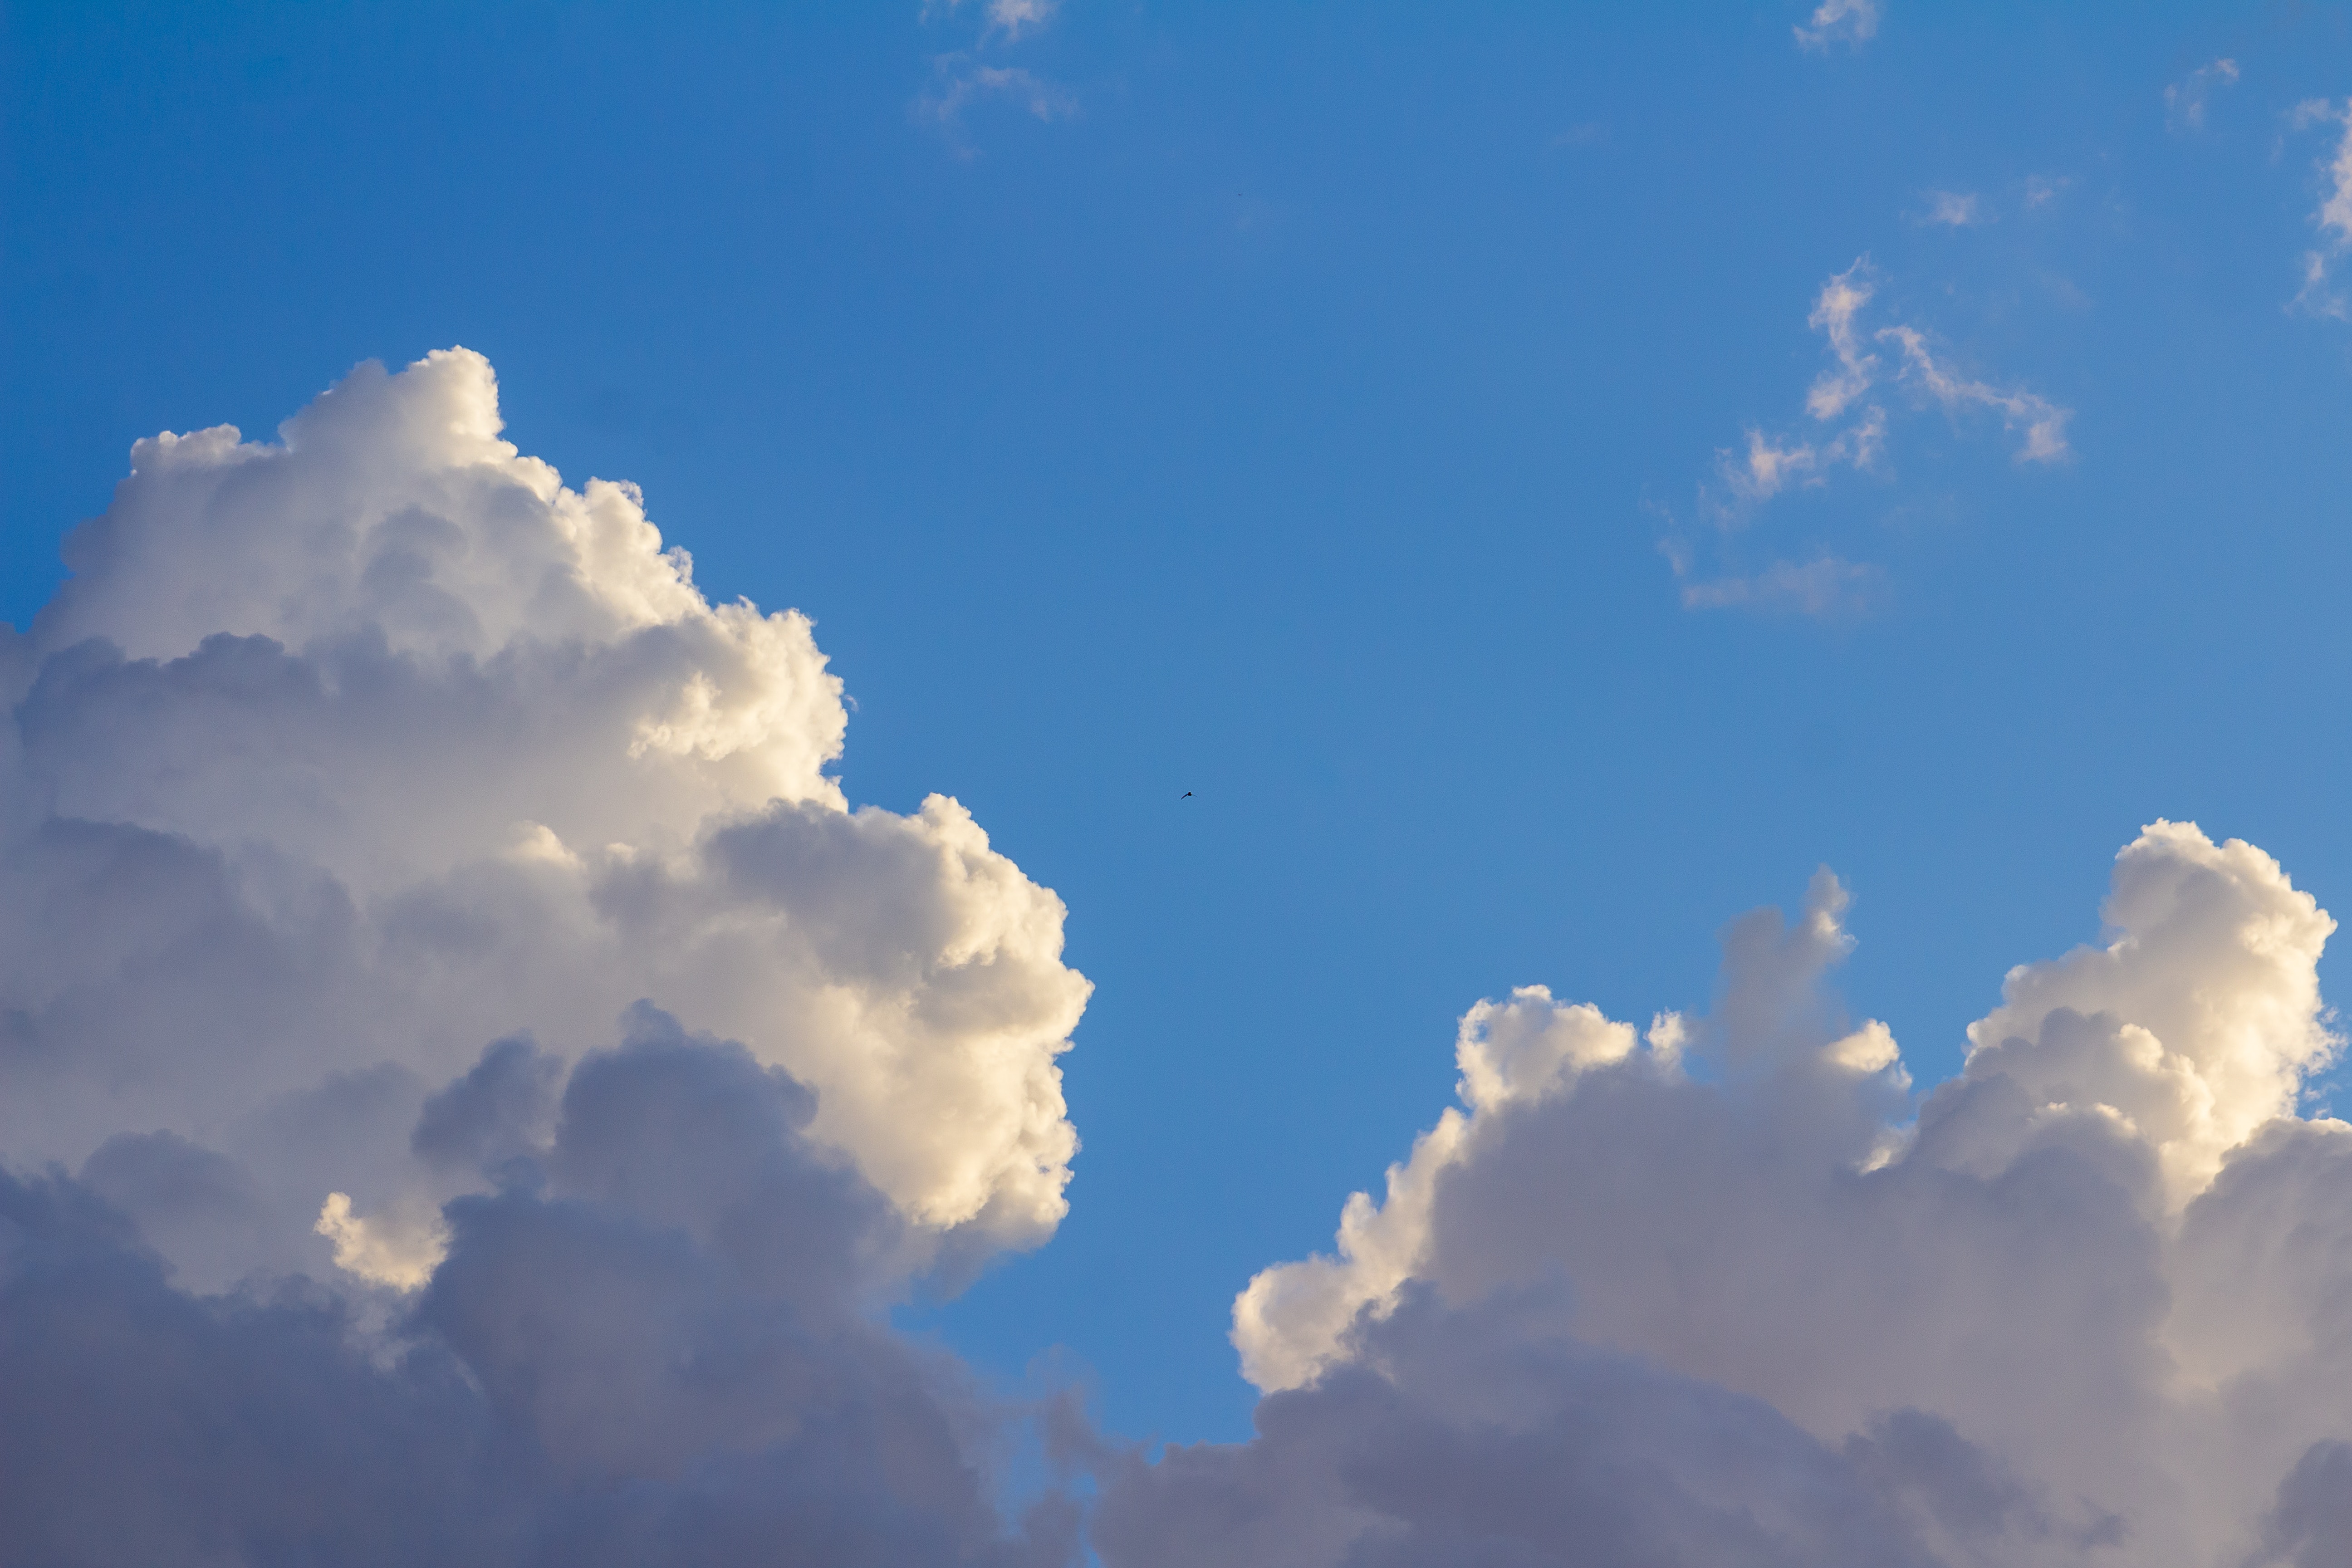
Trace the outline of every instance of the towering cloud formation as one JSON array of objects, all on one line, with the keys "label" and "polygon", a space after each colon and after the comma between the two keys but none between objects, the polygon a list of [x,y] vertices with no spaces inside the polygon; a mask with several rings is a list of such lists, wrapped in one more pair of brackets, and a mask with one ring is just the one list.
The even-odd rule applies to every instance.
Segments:
[{"label": "towering cloud formation", "polygon": [[1156,1468],[1128,1461],[1099,1522],[1116,1563],[1349,1563],[2317,1564],[2352,1560],[2340,1489],[2352,1467],[2352,1126],[2295,1117],[2302,1079],[2335,1052],[2314,973],[2333,921],[2259,849],[2158,822],[2118,857],[2106,943],[2010,973],[2001,1007],[1972,1028],[1966,1070],[1916,1106],[1889,1030],[1842,1019],[1821,980],[1848,948],[1839,885],[1820,876],[1794,923],[1768,911],[1728,928],[1723,994],[1712,1017],[1633,1027],[1532,988],[1472,1009],[1458,1040],[1462,1100],[1391,1173],[1387,1201],[1349,1200],[1336,1255],[1266,1270],[1236,1302],[1234,1337],[1250,1376],[1269,1392],[1253,1444],[1174,1451]]},{"label": "towering cloud formation", "polygon": [[[1068,1533],[1000,1531],[982,1467],[992,1419],[956,1370],[876,1328],[869,1313],[919,1271],[960,1271],[1055,1229],[1075,1147],[1055,1067],[1088,989],[1060,960],[1063,906],[1000,855],[958,804],[934,795],[912,816],[847,807],[825,768],[842,750],[844,704],[803,616],[707,603],[625,484],[572,489],[502,440],[491,367],[459,349],[392,374],[365,365],[260,445],[225,428],[140,442],[110,509],[68,539],[72,580],[0,658],[12,720],[0,742],[0,1152],[22,1172],[0,1191],[0,1552],[6,1562],[807,1560],[914,1562],[1056,1558]],[[783,1526],[799,1547],[735,1547]]]},{"label": "towering cloud formation", "polygon": [[[1081,1513],[1060,1489],[1008,1519],[994,1462],[1024,1418],[879,1316],[918,1277],[947,1280],[1055,1228],[1075,1146],[1055,1068],[1087,993],[1059,960],[1062,911],[942,798],[909,816],[848,808],[831,778],[844,710],[803,617],[707,603],[622,485],[572,489],[501,441],[488,365],[457,350],[393,375],[364,367],[260,446],[224,430],[142,443],[112,508],[70,540],[74,578],[28,633],[0,645],[11,718],[0,743],[0,1563],[1059,1565],[1079,1553]],[[2352,1560],[2352,1126],[2300,1116],[2305,1081],[2339,1050],[2315,979],[2333,921],[2259,849],[2158,822],[2118,857],[2103,944],[2013,970],[1956,1079],[1918,1095],[1885,1024],[1846,1018],[1826,982],[1849,948],[1843,889],[1823,871],[1793,921],[1768,910],[1733,923],[1713,1013],[1628,1025],[1533,985],[1471,1008],[1456,1042],[1461,1100],[1342,1220],[1337,1254],[1266,1269],[1235,1303],[1234,1339],[1264,1398],[1255,1441],[1142,1458],[1055,1416],[1046,1450],[1095,1467],[1094,1544],[1110,1568],[1421,1565],[2319,1568]]]},{"label": "towering cloud formation", "polygon": [[[563,1057],[607,1037],[621,1010],[650,996],[816,1089],[815,1138],[844,1152],[931,1237],[985,1247],[1035,1244],[1055,1226],[1074,1143],[1054,1066],[1087,990],[1059,961],[1062,905],[1022,877],[954,802],[934,796],[912,817],[847,809],[824,768],[842,749],[844,708],[803,616],[707,604],[626,486],[593,479],[580,493],[501,440],[493,376],[479,355],[451,350],[396,375],[363,366],[261,446],[225,428],[140,442],[113,506],[68,541],[73,579],[7,653],[15,725],[7,848],[0,1143],[17,1158],[79,1163],[123,1130],[235,1148],[264,1197],[318,1209],[329,1190],[348,1191],[362,1215],[440,1191],[406,1145],[423,1096],[492,1039],[524,1030]],[[185,1262],[230,1271],[315,1252],[301,1243]],[[302,1154],[258,1124],[307,1127]]]}]

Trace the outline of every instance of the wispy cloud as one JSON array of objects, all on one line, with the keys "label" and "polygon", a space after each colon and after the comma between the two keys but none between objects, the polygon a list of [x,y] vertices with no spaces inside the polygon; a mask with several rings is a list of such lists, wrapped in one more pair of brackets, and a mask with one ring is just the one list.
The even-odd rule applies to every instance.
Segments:
[{"label": "wispy cloud", "polygon": [[2344,117],[2344,110],[2338,108],[2333,100],[2322,98],[2314,98],[2299,101],[2288,113],[2288,121],[2291,128],[2298,131],[2307,129],[2315,124],[2340,121]]},{"label": "wispy cloud", "polygon": [[2291,126],[2299,131],[2321,124],[2343,126],[2343,132],[2331,153],[2323,154],[2319,166],[2327,187],[2312,221],[2320,233],[2320,245],[2303,255],[2303,284],[2289,304],[2289,310],[2339,320],[2348,319],[2346,297],[2330,283],[2332,263],[2352,247],[2352,100],[2340,105],[2333,100],[2315,99],[2299,103],[2289,116]]},{"label": "wispy cloud", "polygon": [[1066,91],[1024,68],[991,67],[957,57],[945,57],[940,63],[940,81],[918,103],[928,116],[952,125],[973,102],[992,99],[1008,99],[1040,121],[1051,121],[1076,113],[1076,102]]},{"label": "wispy cloud", "polygon": [[1680,593],[1684,606],[1694,609],[1740,607],[1819,617],[1866,609],[1884,584],[1884,572],[1879,568],[1827,554],[1804,563],[1779,561],[1756,574],[1725,576],[1685,584]]},{"label": "wispy cloud", "polygon": [[1877,339],[1898,343],[1904,358],[1899,378],[1925,391],[1951,414],[1973,405],[1999,413],[2007,430],[2023,429],[2023,443],[2014,456],[2021,462],[2053,462],[2069,455],[2065,428],[2073,412],[2023,389],[2003,391],[1985,383],[1954,375],[1940,365],[1929,351],[1923,334],[1912,327],[1901,324],[1879,330]]},{"label": "wispy cloud", "polygon": [[1718,473],[1728,489],[1742,501],[1761,502],[1793,484],[1817,485],[1822,482],[1827,470],[1843,465],[1866,470],[1875,466],[1883,448],[1885,432],[1885,409],[1873,406],[1853,425],[1821,445],[1800,441],[1784,444],[1752,426],[1746,431],[1747,451],[1742,458],[1727,450],[1717,452]]},{"label": "wispy cloud", "polygon": [[[1042,28],[1058,10],[1060,0],[989,0],[982,8],[986,34],[1001,36],[1008,41],[1018,38],[1024,30]],[[921,9],[926,21],[940,16],[954,16],[961,7],[965,0],[925,0]]]},{"label": "wispy cloud", "polygon": [[[933,79],[910,106],[916,120],[938,125],[947,135],[951,150],[962,160],[977,156],[964,132],[964,115],[978,104],[997,101],[1012,104],[1041,122],[1067,119],[1077,113],[1077,100],[1066,89],[1023,67],[991,63],[978,57],[982,51],[1018,42],[1024,34],[1042,29],[1055,14],[1061,0],[988,0],[981,8],[982,26],[970,48],[933,57]],[[956,15],[965,0],[923,0],[922,16],[926,22]]]},{"label": "wispy cloud", "polygon": [[[1819,488],[1840,468],[1868,472],[1881,468],[1893,422],[1888,405],[1873,395],[1886,388],[1916,405],[1934,405],[1955,418],[1975,412],[1991,413],[2020,439],[2014,456],[2020,463],[2051,464],[2069,455],[2066,430],[2072,411],[2029,389],[1999,385],[1956,371],[1940,355],[1927,331],[1906,321],[1873,325],[1867,318],[1880,285],[1866,257],[1823,282],[1806,321],[1822,338],[1830,360],[1807,390],[1804,407],[1816,433],[1773,432],[1754,425],[1745,429],[1743,448],[1717,451],[1714,478],[1698,489],[1697,514],[1714,528],[1715,551],[1751,521],[1758,509],[1786,490]],[[1805,563],[1778,561],[1757,574],[1728,570],[1710,575],[1697,574],[1702,542],[1676,530],[1669,515],[1665,551],[1688,608],[1753,606],[1816,614],[1853,606],[1878,580],[1878,569],[1825,553]]]},{"label": "wispy cloud", "polygon": [[2328,258],[2317,249],[2304,253],[2302,283],[2287,306],[2291,311],[2340,321],[2352,320],[2352,311],[2341,291],[2330,286],[2328,279]]},{"label": "wispy cloud", "polygon": [[1868,390],[1876,374],[1877,360],[1863,345],[1855,322],[1875,290],[1866,261],[1858,259],[1852,267],[1825,282],[1808,318],[1808,326],[1824,333],[1837,366],[1822,373],[1808,394],[1807,411],[1817,420],[1834,419]]},{"label": "wispy cloud", "polygon": [[2177,132],[2196,132],[2205,127],[2209,97],[2217,89],[2235,85],[2241,71],[2234,60],[2224,57],[2191,72],[2179,82],[2168,85],[2163,90],[2167,126]]},{"label": "wispy cloud", "polygon": [[1761,500],[1777,493],[1793,480],[1811,479],[1822,465],[1820,452],[1810,444],[1780,445],[1753,426],[1746,432],[1748,448],[1744,462],[1735,462],[1730,452],[1718,453],[1720,468],[1728,485],[1744,499]]},{"label": "wispy cloud", "polygon": [[[2064,428],[2072,412],[2024,389],[2005,390],[1955,374],[1937,361],[1923,331],[1902,321],[1866,331],[1860,319],[1876,293],[1875,275],[1865,258],[1824,282],[1807,323],[1824,335],[1833,363],[1822,371],[1808,392],[1805,408],[1813,420],[1828,423],[1843,417],[1875,387],[1889,382],[1924,395],[1952,413],[1972,405],[2000,413],[2007,428],[2025,430],[2024,443],[2016,455],[2021,461],[2051,461],[2067,454]],[[1885,411],[1874,405],[1820,451],[1822,463],[1835,458],[1866,468],[1875,461],[1885,437]],[[1873,345],[1894,345],[1899,356],[1891,373]],[[1759,448],[1787,456],[1787,452],[1751,432],[1751,453]],[[1771,465],[1775,470],[1802,467],[1784,460]]]},{"label": "wispy cloud", "polygon": [[2041,208],[2054,200],[2074,182],[2068,176],[2031,175],[2024,181],[2022,205],[2029,210]]},{"label": "wispy cloud", "polygon": [[[1875,293],[1875,283],[1866,258],[1825,282],[1808,323],[1823,331],[1837,363],[1819,376],[1807,396],[1808,412],[1817,420],[1835,419],[1875,385],[1886,381],[1926,395],[1952,414],[1975,405],[2000,414],[2006,428],[2024,430],[2024,441],[2016,455],[2020,461],[2050,462],[2068,454],[2064,430],[2073,412],[2023,388],[2008,390],[1953,374],[1937,360],[1924,331],[1899,321],[1863,334],[1857,320]],[[1895,345],[1900,356],[1891,374],[1864,343]],[[1868,443],[1857,441],[1855,449],[1876,453],[1876,436],[1859,426],[1840,439],[1873,434]]]},{"label": "wispy cloud", "polygon": [[1974,193],[1958,193],[1945,191],[1932,191],[1928,194],[1929,206],[1922,220],[1927,224],[1958,228],[1980,226],[1993,221],[1980,195]]},{"label": "wispy cloud", "polygon": [[1811,50],[1826,50],[1833,45],[1841,43],[1856,47],[1875,34],[1879,21],[1879,0],[1822,0],[1811,14],[1809,25],[1800,25],[1791,29],[1800,47]]},{"label": "wispy cloud", "polygon": [[977,155],[964,134],[964,116],[971,108],[984,101],[1009,101],[1042,122],[1074,117],[1079,108],[1075,98],[1058,86],[1022,68],[989,66],[962,56],[945,56],[934,61],[934,82],[915,102],[912,109],[917,118],[937,123],[947,134],[958,158],[968,158]]},{"label": "wispy cloud", "polygon": [[986,13],[992,29],[1001,33],[1008,39],[1017,38],[1024,30],[1043,27],[1057,8],[1058,0],[990,0]]}]

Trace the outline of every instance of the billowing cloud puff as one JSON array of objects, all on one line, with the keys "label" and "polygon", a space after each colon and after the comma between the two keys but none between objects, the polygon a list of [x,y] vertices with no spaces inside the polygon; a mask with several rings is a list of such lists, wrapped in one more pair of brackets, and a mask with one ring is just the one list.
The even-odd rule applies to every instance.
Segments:
[{"label": "billowing cloud puff", "polygon": [[[260,446],[222,431],[142,443],[114,505],[69,541],[74,578],[27,633],[0,644],[11,714],[0,747],[0,1563],[1060,1565],[1092,1543],[1110,1568],[1421,1565],[2319,1568],[2352,1559],[2352,1126],[2302,1115],[2306,1082],[2340,1050],[2315,976],[2334,921],[2260,849],[2159,821],[2118,856],[2101,942],[2011,971],[1956,1079],[1921,1093],[1884,1022],[1847,1017],[1827,982],[1851,949],[1845,889],[1823,870],[1792,919],[1763,910],[1731,924],[1713,1009],[1632,1024],[1528,985],[1461,1020],[1458,1097],[1371,1195],[1349,1199],[1334,1254],[1267,1268],[1234,1304],[1234,1342],[1264,1395],[1255,1440],[1140,1455],[1092,1436],[1066,1407],[1012,1407],[882,1316],[919,1275],[946,1281],[1054,1229],[1075,1148],[1055,1068],[1087,990],[1060,961],[1062,909],[940,797],[909,816],[849,807],[826,771],[844,742],[844,705],[803,616],[707,604],[625,486],[571,489],[500,440],[489,367],[456,351],[393,375],[363,368]],[[1838,368],[1815,391],[1843,411],[1908,339],[1846,331],[1864,294],[1822,300]],[[1033,1439],[1098,1483],[1091,1525],[1058,1483],[1007,1508],[1008,1446]]]},{"label": "billowing cloud puff", "polygon": [[217,1286],[254,1268],[348,1266],[404,1286],[429,1273],[436,1212],[457,1180],[408,1145],[425,1095],[494,1039],[527,1033],[557,1058],[576,1057],[644,997],[786,1069],[817,1095],[811,1137],[844,1153],[910,1221],[909,1252],[973,1258],[1051,1234],[1076,1147],[1055,1068],[1088,990],[1060,961],[1063,905],[1021,875],[956,802],[934,795],[911,816],[848,808],[825,768],[842,750],[845,708],[803,615],[707,602],[629,486],[593,479],[578,491],[502,440],[491,367],[455,349],[394,374],[364,365],[260,445],[225,428],[142,441],[110,508],[68,538],[69,582],[4,657],[14,716],[0,763],[0,1150],[87,1171],[194,1280]]},{"label": "billowing cloud puff", "polygon": [[1008,1524],[995,1478],[1023,1413],[994,1405],[952,1359],[906,1342],[879,1315],[920,1273],[950,1284],[999,1249],[1039,1244],[1060,1220],[1075,1144],[1055,1068],[1088,990],[1061,962],[1063,905],[1004,858],[956,802],[933,795],[912,816],[849,807],[825,769],[843,748],[845,705],[803,615],[706,602],[628,486],[593,480],[579,492],[502,440],[491,367],[459,349],[392,374],[365,365],[259,445],[225,428],[140,442],[111,507],[68,540],[72,578],[25,636],[0,628],[0,1562],[28,1563],[1050,1563],[1074,1551],[1075,1512],[1057,1491]]},{"label": "billowing cloud puff", "polygon": [[1973,1027],[1961,1076],[1916,1099],[1890,1030],[1844,1017],[1823,979],[1851,946],[1835,879],[1818,876],[1793,922],[1767,910],[1727,927],[1722,995],[1706,1019],[1661,1015],[1643,1032],[1534,987],[1471,1010],[1457,1042],[1462,1099],[1390,1173],[1386,1201],[1349,1200],[1336,1255],[1269,1268],[1236,1301],[1234,1333],[1246,1373],[1267,1392],[1251,1444],[1173,1449],[1159,1466],[1117,1458],[1097,1533],[1113,1563],[1594,1563],[2305,1564],[2348,1560],[2342,1481],[2352,1473],[2352,1126],[2296,1115],[2303,1081],[2337,1051],[2315,976],[2333,921],[2258,848],[2158,822],[2120,854],[2103,943],[2010,973],[2000,1008]]},{"label": "billowing cloud puff", "polygon": [[15,1563],[654,1564],[961,1564],[1001,1568],[1066,1563],[1076,1540],[1075,1508],[1053,1492],[1007,1526],[993,1504],[991,1448],[1015,1413],[992,1404],[956,1363],[882,1328],[863,1309],[905,1222],[888,1199],[805,1134],[814,1097],[736,1045],[687,1037],[667,1016],[638,1008],[622,1046],[583,1058],[554,1100],[555,1066],[529,1047],[504,1044],[435,1098],[417,1141],[446,1159],[490,1156],[497,1186],[447,1205],[447,1252],[393,1324],[370,1331],[351,1301],[302,1280],[206,1298],[173,1289],[163,1259],[82,1183],[0,1176],[0,1559]]}]

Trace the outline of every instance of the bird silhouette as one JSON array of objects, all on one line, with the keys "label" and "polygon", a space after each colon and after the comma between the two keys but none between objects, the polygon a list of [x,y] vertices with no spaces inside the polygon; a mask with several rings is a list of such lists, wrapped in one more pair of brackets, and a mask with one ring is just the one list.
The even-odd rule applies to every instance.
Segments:
[{"label": "bird silhouette", "polygon": [[1193,798],[1193,792],[1187,790],[1179,799],[1187,798]]}]

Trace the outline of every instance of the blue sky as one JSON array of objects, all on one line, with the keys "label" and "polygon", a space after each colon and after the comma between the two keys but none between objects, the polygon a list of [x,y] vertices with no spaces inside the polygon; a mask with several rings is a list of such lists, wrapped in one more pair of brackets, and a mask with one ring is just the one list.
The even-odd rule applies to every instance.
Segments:
[{"label": "blue sky", "polygon": [[[1066,5],[1025,25],[916,1],[872,7],[11,5],[5,17],[4,616],[23,626],[56,588],[62,531],[103,509],[135,437],[233,422],[257,438],[357,363],[464,343],[496,364],[510,439],[566,476],[632,479],[709,595],[804,609],[856,703],[842,779],[851,799],[909,812],[934,789],[962,800],[1004,853],[1069,904],[1068,958],[1097,987],[1064,1069],[1083,1152],[1059,1236],[906,1318],[1007,1379],[1055,1345],[1093,1371],[1104,1425],[1129,1436],[1240,1438],[1255,1400],[1225,1337],[1233,1296],[1263,1266],[1328,1246],[1340,1199],[1377,1182],[1452,1095],[1454,1021],[1475,1001],[1538,982],[1622,1019],[1707,1005],[1722,923],[1833,867],[1854,892],[1847,1004],[1890,1025],[1923,1085],[1948,1077],[2009,967],[2094,938],[2111,855],[2160,816],[2262,845],[2328,909],[2352,906],[2352,842],[2344,834],[2352,328],[2305,279],[2352,237],[2322,224],[2352,59],[2341,7],[1937,8],[1888,0],[1870,37],[1801,47],[1802,5],[1622,8]],[[1846,426],[1806,412],[1831,354],[1808,319],[1825,283],[1866,258],[1871,331],[1905,324],[1977,398],[1937,399],[1880,337],[1883,452],[1743,501],[1721,465],[1760,437],[1823,446]],[[1684,588],[1832,559],[1859,569],[1832,604],[1685,605]],[[1992,396],[2066,411],[2063,452],[2028,461]]]}]

